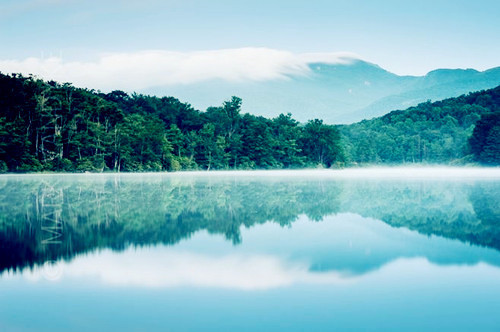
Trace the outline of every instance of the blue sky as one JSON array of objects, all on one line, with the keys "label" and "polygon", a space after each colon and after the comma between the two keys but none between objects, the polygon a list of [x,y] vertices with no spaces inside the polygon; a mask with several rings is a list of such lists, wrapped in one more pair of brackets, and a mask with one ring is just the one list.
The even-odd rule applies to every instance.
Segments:
[{"label": "blue sky", "polygon": [[[453,1],[433,0],[406,1],[386,0],[379,1],[317,0],[302,1],[294,0],[281,1],[265,0],[240,1],[232,0],[143,0],[139,1],[131,0],[1,0],[0,8],[0,71],[8,72],[16,61],[14,69],[23,70],[27,58],[60,58],[60,63],[76,62],[86,64],[101,62],[103,55],[116,54],[134,55],[139,52],[164,51],[187,55],[194,52],[244,48],[278,50],[293,54],[335,52],[351,52],[390,71],[400,74],[422,75],[435,68],[472,68],[483,70],[500,65],[500,0]],[[25,70],[37,71],[37,66]],[[136,56],[133,61],[140,61]]]}]

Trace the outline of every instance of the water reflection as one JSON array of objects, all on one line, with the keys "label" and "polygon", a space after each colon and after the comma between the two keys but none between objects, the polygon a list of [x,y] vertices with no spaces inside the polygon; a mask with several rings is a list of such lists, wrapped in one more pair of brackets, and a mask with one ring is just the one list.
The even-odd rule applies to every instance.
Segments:
[{"label": "water reflection", "polygon": [[[30,282],[39,282],[61,280],[74,280],[85,285],[90,280],[94,283],[98,283],[108,286],[126,288],[166,288],[185,287],[227,289],[245,291],[258,291],[297,285],[327,285],[344,286],[364,282],[382,275],[386,276],[386,282],[402,276],[422,278],[430,271],[434,274],[452,274],[458,272],[485,271],[500,278],[500,269],[479,261],[473,266],[465,267],[457,265],[438,265],[422,257],[398,258],[364,274],[353,275],[336,271],[315,271],[303,262],[289,261],[274,255],[253,255],[231,254],[222,256],[172,250],[155,251],[149,248],[136,251],[130,248],[120,253],[107,250],[79,257],[70,262],[57,262],[48,273],[45,266],[23,272],[23,277]],[[57,279],[51,278],[57,275]]]},{"label": "water reflection", "polygon": [[[218,257],[215,261],[189,253],[172,262],[174,256],[164,260],[167,266],[175,268],[177,263],[192,266],[218,266],[228,262],[244,275],[253,276],[247,269],[273,272],[278,284],[284,280],[295,280],[296,275],[289,277],[289,271],[295,271],[304,279],[325,276],[337,280],[348,274],[355,275],[378,268],[404,254],[408,257],[422,255],[436,262],[475,263],[486,260],[498,266],[498,255],[479,253],[458,255],[455,259],[451,258],[453,249],[438,255],[436,250],[409,249],[407,243],[401,244],[401,232],[395,228],[412,230],[427,235],[436,235],[498,250],[500,246],[500,194],[500,182],[496,180],[433,181],[422,179],[405,180],[343,179],[317,177],[299,178],[224,176],[223,177],[158,175],[9,176],[0,178],[0,271],[46,265],[51,261],[70,260],[78,254],[92,252],[97,249],[125,250],[131,246],[174,245],[203,231],[213,235],[221,235],[235,245],[245,243],[246,228],[268,224],[285,227],[299,228],[299,232],[284,246],[279,240],[285,236],[279,230],[261,247],[268,252],[257,255]],[[310,238],[312,249],[299,244],[312,223],[324,220],[328,216],[338,216],[322,222],[333,226]],[[304,261],[284,261],[282,256],[266,256],[273,243]],[[121,271],[118,266],[123,266],[116,256],[101,264],[113,267],[106,270],[133,277],[130,271]],[[205,275],[229,285],[230,281],[206,271],[194,271],[196,275]],[[356,242],[363,238],[363,233],[369,246],[356,248]],[[184,278],[187,274],[173,273],[169,282]],[[425,246],[420,238],[414,247]],[[112,253],[97,255],[103,260]],[[317,241],[325,245],[321,251]],[[355,230],[348,229],[357,225],[361,227]],[[135,263],[146,259],[141,256]],[[350,241],[342,236],[352,236]],[[360,226],[353,219],[362,221]],[[247,280],[241,276],[235,279]]]},{"label": "water reflection", "polygon": [[[288,286],[299,283],[308,284],[336,284],[348,282],[350,278],[337,272],[326,272],[310,271],[308,265],[295,262],[288,262],[272,255],[244,255],[240,254],[216,255],[209,255],[200,253],[171,250],[158,251],[147,249],[137,250],[128,249],[121,253],[113,252],[108,250],[79,257],[70,263],[60,262],[56,263],[54,269],[61,272],[60,279],[75,279],[80,281],[93,280],[109,286],[127,287],[168,288],[185,286],[233,289],[249,291],[269,289]],[[38,268],[24,273],[24,277],[31,281],[42,281],[47,278],[44,269]]]}]

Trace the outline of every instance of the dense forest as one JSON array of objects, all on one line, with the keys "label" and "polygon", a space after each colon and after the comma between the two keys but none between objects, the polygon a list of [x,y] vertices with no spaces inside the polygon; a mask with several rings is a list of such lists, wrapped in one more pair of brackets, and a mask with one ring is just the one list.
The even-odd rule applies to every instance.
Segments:
[{"label": "dense forest", "polygon": [[460,163],[478,162],[488,164],[500,164],[500,87],[438,102],[421,104],[403,111],[394,111],[382,117],[346,126],[328,125],[317,119],[302,124],[292,118],[291,114],[282,114],[272,119],[241,113],[241,98],[233,97],[218,107],[211,107],[203,112],[197,110],[173,97],[156,97],[115,91],[108,93],[74,87],[67,83],[47,82],[31,76],[0,74],[0,172],[66,171],[71,172],[96,171],[173,171],[185,169],[245,169],[268,168],[335,167],[348,165],[382,163]]},{"label": "dense forest", "polygon": [[54,82],[46,82],[33,77],[0,75],[0,171],[150,171],[190,169],[237,169],[315,167],[320,164],[329,167],[344,161],[338,128],[315,119],[302,126],[289,115],[281,115],[273,119],[241,113],[241,99],[234,97],[219,107],[210,107],[203,113],[172,97],[161,98],[114,91],[106,94]]},{"label": "dense forest", "polygon": [[493,89],[471,93],[467,95],[435,102],[428,102],[400,111],[394,111],[381,117],[341,127],[346,157],[351,162],[360,164],[375,163],[395,164],[406,163],[416,163],[464,164],[474,162],[490,165],[500,165],[500,86]]}]

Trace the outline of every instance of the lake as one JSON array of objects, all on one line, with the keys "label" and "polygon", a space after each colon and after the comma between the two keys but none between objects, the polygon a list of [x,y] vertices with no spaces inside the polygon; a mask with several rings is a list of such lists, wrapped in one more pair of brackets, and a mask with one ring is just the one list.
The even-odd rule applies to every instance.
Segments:
[{"label": "lake", "polygon": [[374,330],[500,330],[500,169],[420,168],[293,171],[208,172],[148,174],[0,175],[0,330],[173,330],[336,330],[351,329]]}]

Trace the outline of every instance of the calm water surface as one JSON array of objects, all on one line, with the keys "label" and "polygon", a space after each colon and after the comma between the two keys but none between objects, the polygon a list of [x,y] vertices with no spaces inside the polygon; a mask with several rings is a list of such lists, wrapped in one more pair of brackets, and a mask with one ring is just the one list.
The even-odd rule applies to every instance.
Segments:
[{"label": "calm water surface", "polygon": [[395,330],[500,330],[500,170],[444,170],[418,170],[251,172],[154,174],[10,175],[0,177],[0,330],[187,330],[330,330],[334,329]]}]

